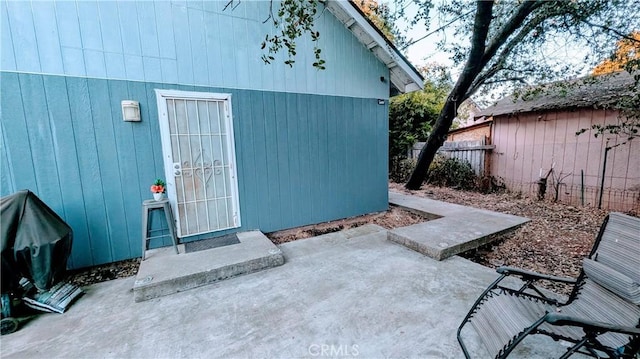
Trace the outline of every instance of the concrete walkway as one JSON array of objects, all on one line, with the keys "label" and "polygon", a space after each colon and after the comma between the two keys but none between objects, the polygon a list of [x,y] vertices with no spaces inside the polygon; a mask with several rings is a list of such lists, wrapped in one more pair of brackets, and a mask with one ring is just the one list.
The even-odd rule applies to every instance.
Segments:
[{"label": "concrete walkway", "polygon": [[496,239],[498,235],[513,230],[530,220],[527,218],[480,209],[444,202],[422,197],[408,195],[396,192],[389,191],[389,202],[394,205],[424,213],[436,219],[409,226],[394,229],[389,231],[389,239],[437,260],[441,260],[466,251],[479,247]]},{"label": "concrete walkway", "polygon": [[178,245],[180,255],[175,254],[171,247],[163,247],[147,251],[146,260],[141,261],[133,287],[135,302],[153,299],[162,296],[180,292],[209,284],[213,282],[278,266],[284,264],[284,257],[280,249],[275,245],[262,233],[258,231],[237,233],[238,244],[229,245],[185,254],[185,244]]},{"label": "concrete walkway", "polygon": [[[287,261],[285,265],[183,292],[138,303],[134,302],[132,288],[134,279],[130,278],[101,283],[86,288],[87,293],[64,314],[45,314],[30,322],[18,332],[1,337],[1,358],[306,358],[329,357],[356,358],[462,358],[456,339],[456,329],[475,299],[496,276],[493,270],[458,257],[437,261],[387,240],[387,230],[369,225],[366,230],[345,231],[280,245]],[[558,356],[554,349],[564,350],[561,345],[545,338],[524,342],[512,358],[549,358]],[[471,337],[471,352],[482,359],[487,356]]]}]

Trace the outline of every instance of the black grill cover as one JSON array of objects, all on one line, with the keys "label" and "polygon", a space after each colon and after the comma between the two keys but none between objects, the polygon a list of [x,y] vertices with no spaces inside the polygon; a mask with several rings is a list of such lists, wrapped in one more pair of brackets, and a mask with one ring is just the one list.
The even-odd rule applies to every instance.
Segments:
[{"label": "black grill cover", "polygon": [[64,277],[68,258],[71,252],[72,238],[72,229],[52,210],[33,193],[27,190],[23,190],[14,194],[0,198],[0,211],[1,223],[0,227],[2,271],[2,292],[7,292],[18,286],[18,282],[21,277],[27,278],[40,290],[47,290]]}]

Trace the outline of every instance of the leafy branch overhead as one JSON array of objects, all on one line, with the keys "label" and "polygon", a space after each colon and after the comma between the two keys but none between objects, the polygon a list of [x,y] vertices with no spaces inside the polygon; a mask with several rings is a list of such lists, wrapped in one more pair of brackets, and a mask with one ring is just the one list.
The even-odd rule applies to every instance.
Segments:
[{"label": "leafy branch overhead", "polygon": [[[266,34],[265,38],[261,45],[261,49],[265,52],[261,58],[267,64],[271,64],[276,58],[276,53],[286,49],[287,57],[284,63],[292,67],[295,62],[295,58],[297,54],[297,40],[308,33],[314,45],[313,49],[314,61],[312,66],[324,71],[326,62],[321,55],[322,51],[319,45],[320,32],[316,30],[314,23],[319,16],[320,0],[285,0],[280,3],[277,13],[273,11],[274,0],[269,0],[269,14],[263,23],[271,22],[276,30],[275,34]],[[353,2],[378,29],[391,41],[399,45],[404,44],[405,38],[394,24],[395,16],[386,4],[379,3],[375,0],[356,0]]]},{"label": "leafy branch overhead", "polygon": [[627,37],[624,37],[616,43],[616,48],[609,58],[606,59],[596,66],[593,70],[593,74],[597,75],[615,72],[617,71],[626,70],[631,73],[635,69],[640,68],[640,31],[635,31]]},{"label": "leafy branch overhead", "polygon": [[[627,95],[619,96],[615,105],[613,108],[620,111],[618,116],[619,122],[616,124],[593,124],[590,129],[595,137],[602,135],[613,135],[626,136],[628,142],[635,138],[640,137],[640,92],[637,90],[640,89],[640,31],[637,30],[617,41],[615,51],[612,52],[611,56],[600,63],[593,69],[593,74],[598,75],[615,73],[621,71],[626,71],[633,75],[633,83],[631,89]],[[576,132],[577,136],[589,130],[585,128]]]},{"label": "leafy branch overhead", "polygon": [[[474,16],[464,16],[469,10],[469,2],[462,0],[445,1],[440,11],[446,18],[460,18],[453,27],[454,34],[452,43],[441,45],[445,50],[449,50],[455,63],[461,66],[460,76],[453,87],[427,141],[420,154],[417,165],[406,186],[409,190],[419,188],[426,176],[430,164],[439,148],[445,140],[460,103],[478,92],[483,93],[500,88],[511,90],[516,86],[528,86],[579,75],[582,70],[579,65],[569,62],[571,45],[584,51],[583,67],[594,65],[596,60],[600,61],[620,38],[633,39],[629,34],[640,27],[640,7],[637,0],[522,1],[518,0],[494,1],[476,1]],[[545,49],[554,49],[560,54],[546,56]]]},{"label": "leafy branch overhead", "polygon": [[297,54],[297,49],[296,40],[308,32],[314,45],[313,51],[315,59],[312,65],[316,68],[321,70],[325,70],[325,61],[321,56],[321,50],[317,43],[320,36],[320,32],[315,30],[314,25],[315,17],[318,11],[318,0],[285,0],[281,2],[277,14],[273,14],[273,0],[270,0],[270,13],[264,23],[271,21],[274,27],[280,31],[272,35],[268,33],[261,45],[261,49],[267,52],[260,57],[267,64],[272,63],[275,59],[275,54],[284,49],[287,51],[287,59],[283,62],[291,67],[295,62],[295,57]]}]

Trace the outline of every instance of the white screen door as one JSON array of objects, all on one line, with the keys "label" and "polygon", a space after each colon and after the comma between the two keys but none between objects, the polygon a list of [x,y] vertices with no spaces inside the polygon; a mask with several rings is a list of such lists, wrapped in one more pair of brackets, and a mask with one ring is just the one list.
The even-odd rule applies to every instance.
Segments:
[{"label": "white screen door", "polygon": [[223,94],[191,92],[156,89],[167,190],[177,223],[178,236],[182,237],[239,227],[240,223],[235,156],[231,110],[230,94]]}]

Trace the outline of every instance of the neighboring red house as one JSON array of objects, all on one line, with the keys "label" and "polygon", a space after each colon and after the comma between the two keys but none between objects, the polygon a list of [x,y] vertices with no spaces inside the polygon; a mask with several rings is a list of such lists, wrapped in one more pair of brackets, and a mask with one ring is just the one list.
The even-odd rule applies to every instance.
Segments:
[{"label": "neighboring red house", "polygon": [[[476,175],[483,177],[488,174],[490,163],[489,152],[492,148],[491,143],[491,130],[492,120],[483,116],[477,117],[481,110],[476,103],[471,100],[467,100],[462,104],[458,110],[458,115],[454,121],[459,127],[449,131],[446,141],[443,146],[439,149],[439,153],[448,157],[453,157],[463,161],[469,162]],[[411,158],[417,158],[420,152],[424,146],[426,142],[416,142],[407,155]]]},{"label": "neighboring red house", "polygon": [[466,141],[480,141],[484,140],[486,144],[491,144],[491,140],[492,124],[493,122],[491,118],[486,120],[482,117],[480,117],[478,122],[464,127],[460,127],[450,131],[447,136],[447,141],[453,142]]},{"label": "neighboring red house", "polygon": [[595,136],[589,131],[577,136],[576,132],[582,129],[590,129],[592,125],[618,124],[620,120],[619,111],[614,109],[619,100],[626,96],[638,96],[638,88],[630,74],[623,72],[616,74],[582,79],[578,81],[550,86],[546,90],[515,100],[511,97],[504,98],[495,105],[481,112],[478,116],[492,117],[491,142],[495,147],[491,155],[491,175],[502,179],[509,189],[529,194],[537,192],[539,179],[553,167],[553,172],[548,180],[546,198],[554,198],[556,194],[553,184],[559,182],[558,201],[575,205],[598,206],[600,201],[603,209],[640,212],[640,138],[629,140],[629,136],[613,135]]}]

